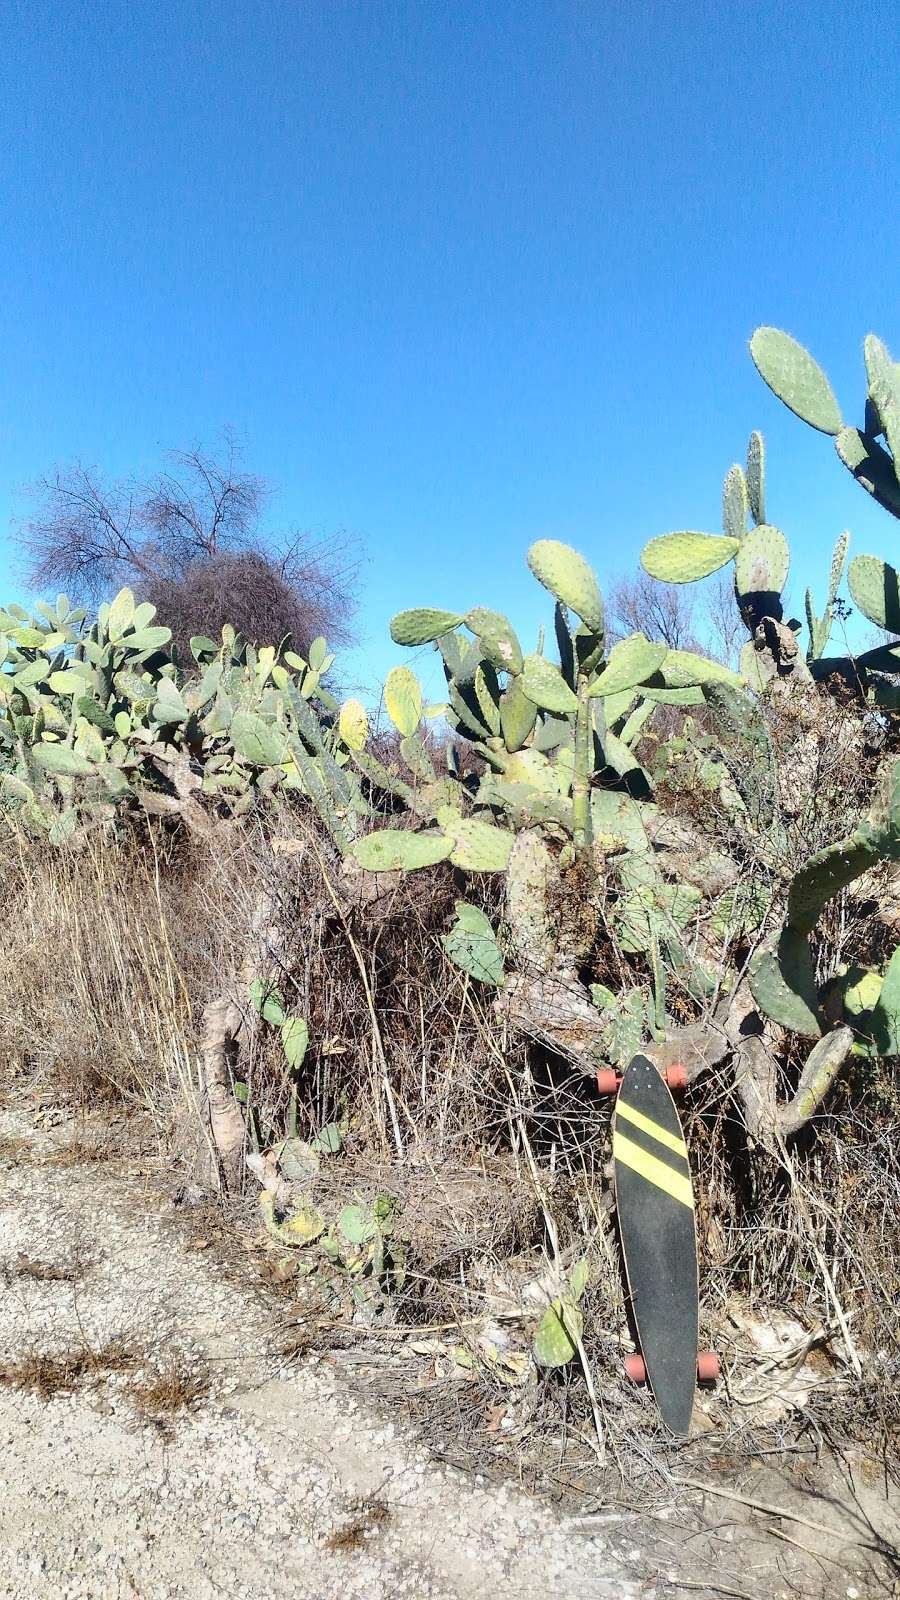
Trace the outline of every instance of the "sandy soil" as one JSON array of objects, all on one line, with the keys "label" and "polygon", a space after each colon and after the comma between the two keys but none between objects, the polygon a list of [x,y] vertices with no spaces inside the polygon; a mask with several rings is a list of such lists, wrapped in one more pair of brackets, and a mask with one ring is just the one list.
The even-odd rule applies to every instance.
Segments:
[{"label": "sandy soil", "polygon": [[[0,1363],[8,1380],[0,1386],[0,1592],[12,1600],[215,1600],[332,1600],[471,1600],[475,1597],[650,1597],[657,1587],[627,1575],[604,1537],[587,1533],[525,1497],[430,1463],[402,1422],[386,1422],[320,1357],[296,1369],[272,1352],[272,1325],[258,1297],[240,1289],[173,1227],[145,1186],[105,1162],[53,1165],[71,1130],[36,1131],[26,1114],[0,1113]],[[11,1384],[18,1370],[42,1376],[37,1358],[53,1352],[87,1364],[71,1390],[45,1398]],[[171,1419],[144,1415],[158,1377],[208,1391]]]}]

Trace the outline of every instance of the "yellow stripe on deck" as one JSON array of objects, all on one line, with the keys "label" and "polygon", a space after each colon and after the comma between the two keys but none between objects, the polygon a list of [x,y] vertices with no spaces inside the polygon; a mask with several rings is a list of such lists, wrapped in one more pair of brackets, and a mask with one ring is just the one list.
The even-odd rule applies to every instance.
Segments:
[{"label": "yellow stripe on deck", "polygon": [[671,1133],[649,1117],[633,1107],[619,1095],[616,1105],[616,1117],[624,1119],[653,1138],[663,1146],[687,1159],[687,1150],[683,1139]]},{"label": "yellow stripe on deck", "polygon": [[619,1161],[693,1211],[694,1205],[690,1179],[675,1170],[665,1162],[646,1151],[617,1130],[613,1136],[613,1155],[615,1160]]}]

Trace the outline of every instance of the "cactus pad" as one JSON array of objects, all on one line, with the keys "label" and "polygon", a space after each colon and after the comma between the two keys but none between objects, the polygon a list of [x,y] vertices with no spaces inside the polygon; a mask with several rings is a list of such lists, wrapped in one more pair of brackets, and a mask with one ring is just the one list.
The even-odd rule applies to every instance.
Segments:
[{"label": "cactus pad", "polygon": [[[272,767],[284,760],[286,742],[284,732],[253,711],[242,708],[234,713],[230,731],[236,754],[250,765],[262,767]],[[177,711],[177,707],[172,707],[172,715]]]},{"label": "cactus pad", "polygon": [[829,434],[837,434],[843,426],[840,409],[824,371],[798,342],[789,335],[773,327],[762,326],[756,329],[750,341],[751,356],[762,378],[787,407],[812,427]]},{"label": "cactus pad", "polygon": [[822,1033],[812,962],[806,937],[789,926],[782,931],[776,949],[760,950],[750,963],[749,984],[754,1000],[766,1015],[782,1026],[805,1036],[816,1038]]},{"label": "cactus pad", "polygon": [[[739,675],[720,663],[708,659],[689,651],[669,650],[658,673],[664,688],[674,690],[713,683],[724,683],[740,689],[742,685]],[[655,691],[651,688],[647,693],[652,696]]]},{"label": "cactus pad", "polygon": [[724,481],[722,508],[723,532],[729,537],[740,540],[746,535],[749,510],[749,499],[747,482],[741,465],[734,465],[729,470]]},{"label": "cactus pad", "polygon": [[757,430],[750,434],[747,456],[746,477],[750,515],[755,526],[765,521],[765,449],[763,437]]},{"label": "cactus pad", "polygon": [[660,642],[650,642],[643,633],[638,632],[622,640],[614,646],[602,671],[592,682],[588,692],[593,696],[611,696],[644,683],[658,671],[667,654],[667,646]]},{"label": "cactus pad", "polygon": [[503,983],[503,957],[489,919],[481,910],[465,902],[456,901],[456,922],[449,932],[441,936],[441,943],[449,959],[460,968],[478,981],[496,986]]},{"label": "cactus pad", "polygon": [[873,335],[868,335],[864,343],[869,396],[877,411],[882,430],[893,458],[895,472],[900,483],[900,364],[894,362],[882,341]]},{"label": "cactus pad", "polygon": [[535,1334],[532,1347],[536,1363],[542,1367],[553,1368],[565,1365],[574,1358],[583,1330],[583,1315],[573,1299],[568,1296],[553,1301],[544,1313]]},{"label": "cactus pad", "polygon": [[736,538],[687,530],[683,530],[658,536],[648,542],[641,554],[641,564],[650,576],[662,582],[685,583],[696,581],[712,574],[734,558],[740,544]]},{"label": "cactus pad", "polygon": [[495,669],[518,674],[522,671],[523,659],[521,647],[512,625],[503,614],[481,607],[477,607],[468,612],[464,617],[465,624],[478,639],[484,656]]},{"label": "cactus pad", "polygon": [[743,598],[753,595],[780,595],[784,587],[789,567],[790,554],[787,542],[782,531],[771,525],[761,524],[748,533],[735,557],[735,579],[738,592]]},{"label": "cactus pad", "polygon": [[390,718],[398,732],[404,736],[409,736],[416,730],[422,717],[423,705],[421,689],[417,678],[409,667],[394,667],[388,674],[384,688],[384,701]]},{"label": "cactus pad", "polygon": [[500,700],[500,718],[501,730],[507,750],[512,753],[520,750],[534,728],[537,715],[537,708],[534,702],[526,695],[519,678],[515,677],[510,679],[508,686]]},{"label": "cactus pad", "polygon": [[570,546],[555,540],[540,540],[531,545],[527,556],[528,564],[536,578],[565,606],[575,613],[595,635],[604,632],[604,611],[601,593],[592,569],[583,557]]},{"label": "cactus pad", "polygon": [[450,807],[441,807],[436,818],[450,842],[450,857],[452,864],[465,870],[481,872],[503,871],[507,867],[514,840],[514,834],[489,822],[471,817],[464,818]]},{"label": "cactus pad", "polygon": [[364,707],[358,699],[350,698],[341,705],[338,720],[338,728],[341,739],[347,749],[356,752],[364,750],[368,736],[368,718]]},{"label": "cactus pad", "polygon": [[385,829],[373,832],[355,841],[351,853],[359,865],[370,871],[377,872],[398,870],[409,871],[427,867],[446,859],[454,848],[454,840],[443,834],[418,833],[394,829]]},{"label": "cactus pad", "polygon": [[856,605],[870,621],[891,633],[900,633],[900,577],[895,568],[872,555],[859,555],[850,562],[848,577],[850,592]]},{"label": "cactus pad", "polygon": [[578,709],[578,699],[563,677],[559,669],[542,656],[535,654],[525,656],[521,684],[524,693],[537,707],[560,714],[572,716]]},{"label": "cactus pad", "polygon": [[856,479],[873,498],[894,516],[900,517],[900,488],[891,457],[874,438],[854,428],[849,427],[841,430],[835,441],[835,447],[840,458]]},{"label": "cactus pad", "polygon": [[408,609],[394,616],[390,624],[390,634],[396,644],[412,647],[435,641],[444,634],[450,632],[464,620],[462,614],[431,608]]},{"label": "cactus pad", "polygon": [[887,966],[878,999],[873,1009],[871,1021],[875,1043],[879,1053],[885,1056],[900,1056],[900,947],[893,952]]}]

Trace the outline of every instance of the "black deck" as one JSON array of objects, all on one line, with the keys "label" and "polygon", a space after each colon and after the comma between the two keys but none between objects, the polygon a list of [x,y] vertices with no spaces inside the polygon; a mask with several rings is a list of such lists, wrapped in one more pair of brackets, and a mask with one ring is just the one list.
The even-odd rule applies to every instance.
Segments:
[{"label": "black deck", "polygon": [[613,1143],[618,1221],[633,1312],[648,1378],[665,1425],[676,1435],[688,1434],[695,1392],[698,1345],[698,1281],[692,1186],[680,1119],[671,1094],[656,1068],[640,1054],[627,1067],[618,1093],[613,1122]]}]

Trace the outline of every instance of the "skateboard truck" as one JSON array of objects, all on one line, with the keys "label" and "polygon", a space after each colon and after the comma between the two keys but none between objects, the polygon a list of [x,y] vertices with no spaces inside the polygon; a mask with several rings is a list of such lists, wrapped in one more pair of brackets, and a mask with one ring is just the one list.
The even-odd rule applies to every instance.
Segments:
[{"label": "skateboard truck", "polygon": [[[596,1074],[596,1083],[598,1091],[601,1095],[608,1095],[617,1093],[622,1081],[622,1076],[614,1069],[599,1069]],[[675,1091],[684,1090],[687,1086],[687,1074],[684,1065],[676,1064],[666,1069],[661,1075],[670,1090]]]}]

